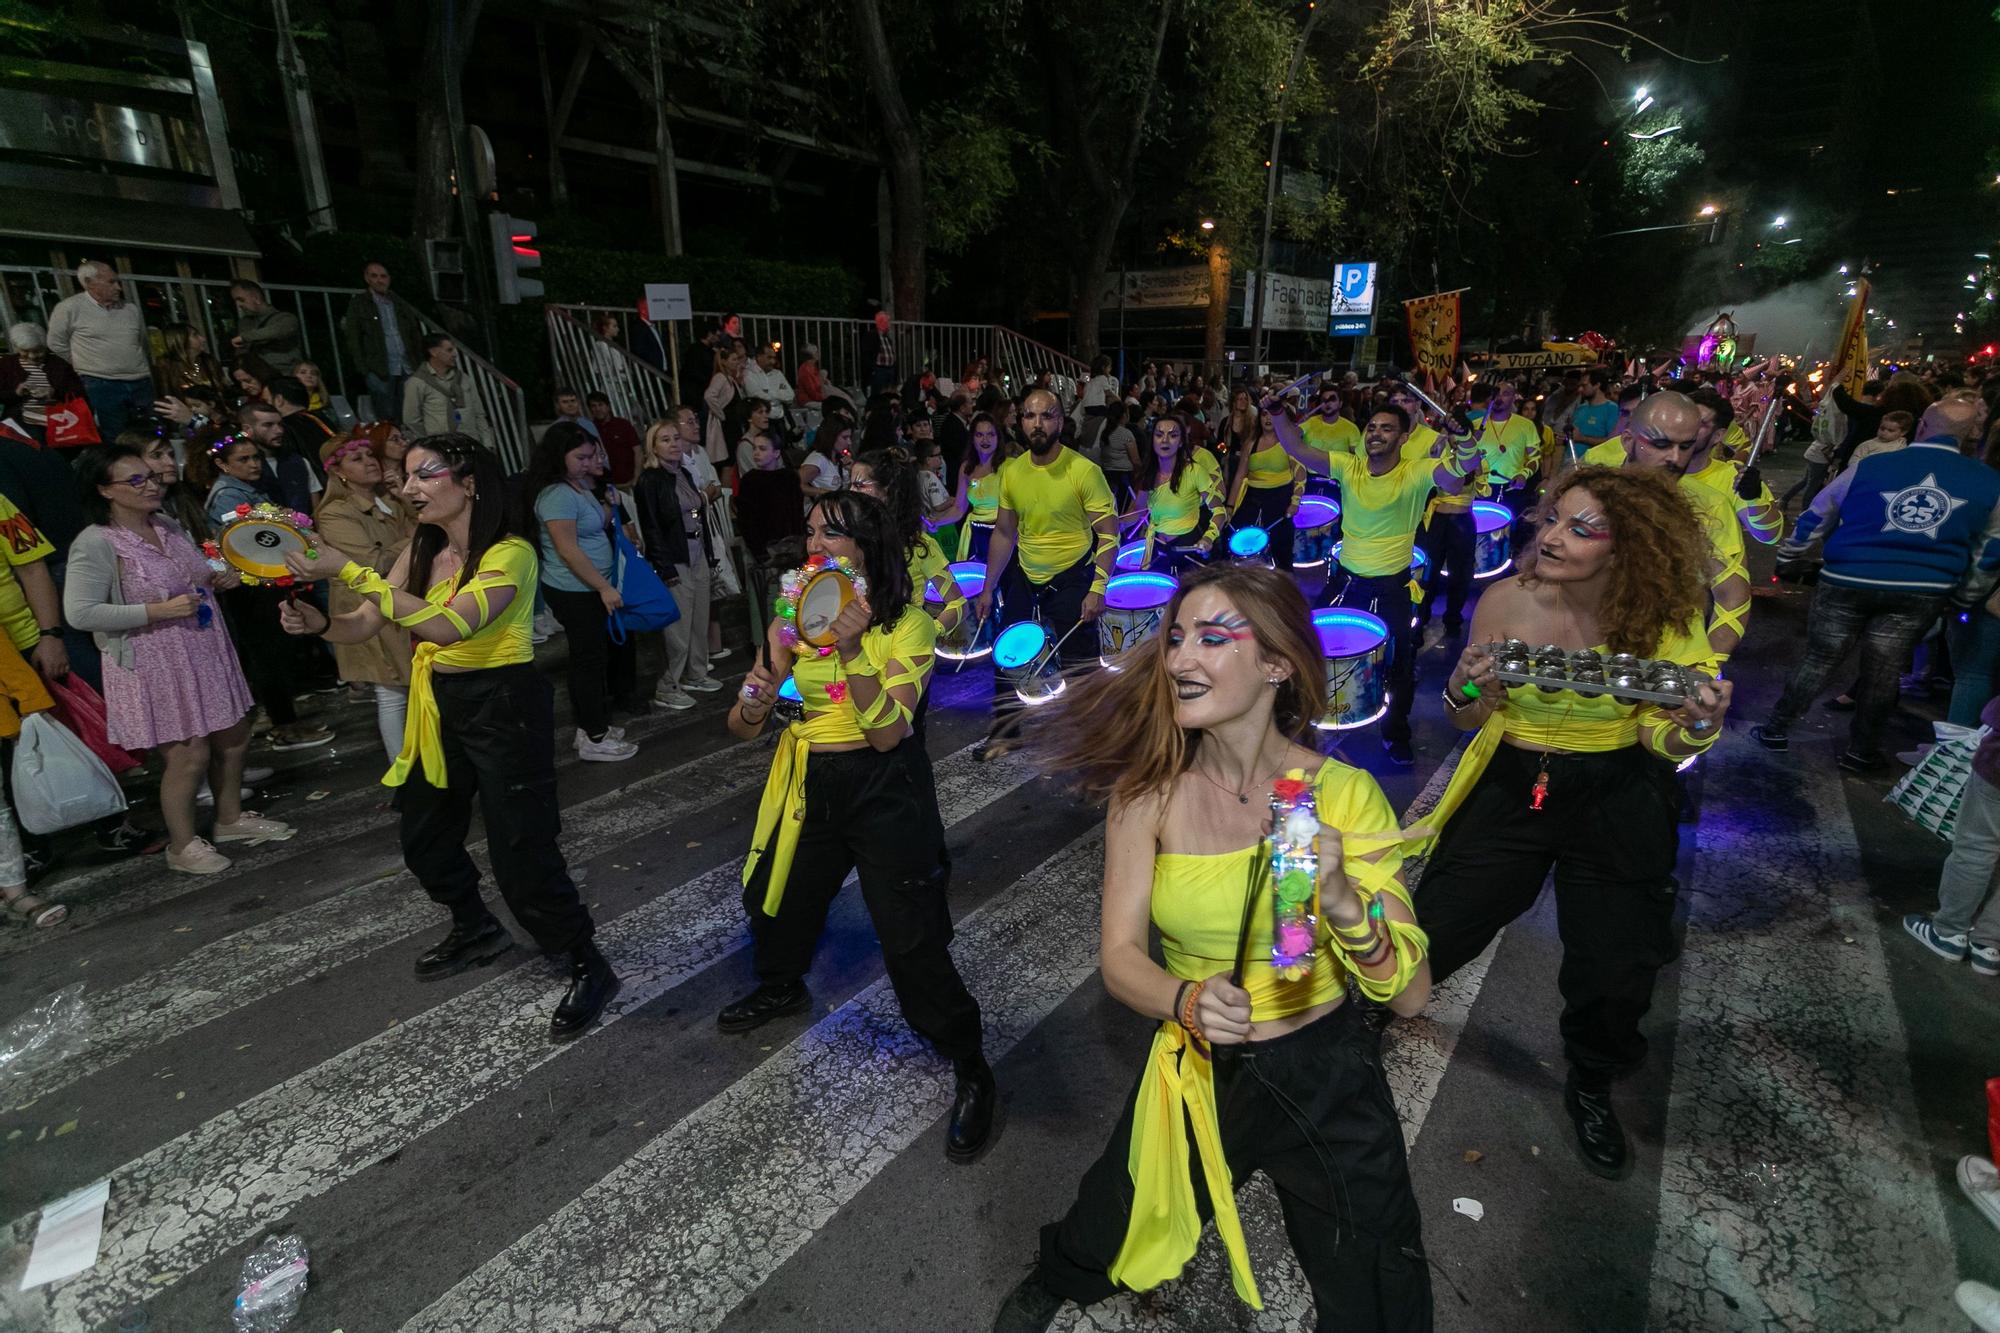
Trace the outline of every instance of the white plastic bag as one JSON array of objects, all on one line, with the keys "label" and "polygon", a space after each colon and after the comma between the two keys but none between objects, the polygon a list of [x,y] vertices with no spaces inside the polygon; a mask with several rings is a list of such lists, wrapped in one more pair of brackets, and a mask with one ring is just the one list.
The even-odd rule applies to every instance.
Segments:
[{"label": "white plastic bag", "polygon": [[1898,807],[1915,822],[1948,842],[1952,839],[1965,788],[1973,776],[1971,764],[1980,744],[1990,735],[1987,727],[1973,729],[1940,721],[1933,723],[1938,744],[1896,783],[1884,800]]},{"label": "white plastic bag", "polygon": [[15,750],[12,771],[14,806],[22,828],[31,833],[49,834],[125,811],[127,804],[113,773],[73,732],[45,712],[25,716]]}]

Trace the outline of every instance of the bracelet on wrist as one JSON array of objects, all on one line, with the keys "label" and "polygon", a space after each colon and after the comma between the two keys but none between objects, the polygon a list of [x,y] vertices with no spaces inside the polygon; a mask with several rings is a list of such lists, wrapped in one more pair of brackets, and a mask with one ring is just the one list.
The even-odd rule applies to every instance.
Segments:
[{"label": "bracelet on wrist", "polygon": [[1178,1018],[1179,1023],[1185,1030],[1196,1035],[1201,1035],[1201,1031],[1196,1021],[1195,1015],[1200,995],[1205,987],[1205,980],[1191,983],[1185,998],[1181,1003]]},{"label": "bracelet on wrist", "polygon": [[1183,980],[1177,988],[1174,1000],[1170,1010],[1171,1015],[1177,1023],[1189,988],[1194,984],[1190,981]]}]

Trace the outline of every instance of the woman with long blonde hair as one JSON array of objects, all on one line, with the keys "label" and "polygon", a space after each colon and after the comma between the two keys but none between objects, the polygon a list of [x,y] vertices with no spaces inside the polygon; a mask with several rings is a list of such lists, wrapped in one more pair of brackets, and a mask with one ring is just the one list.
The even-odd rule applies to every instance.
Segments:
[{"label": "woman with long blonde hair", "polygon": [[[1373,777],[1301,744],[1325,703],[1324,663],[1304,599],[1293,580],[1268,568],[1232,565],[1194,571],[1166,610],[1162,632],[1029,714],[1016,741],[1041,765],[1107,802],[1100,967],[1112,997],[1160,1024],[1131,1102],[1065,1218],[1042,1229],[1039,1265],[1010,1295],[995,1328],[1044,1329],[1064,1299],[1089,1305],[1122,1289],[1147,1290],[1180,1274],[1211,1215],[1226,1246],[1238,1295],[1260,1307],[1233,1200],[1234,1190],[1258,1169],[1274,1183],[1325,1329],[1429,1329],[1432,1295],[1403,1141],[1377,1054],[1379,1031],[1352,990],[1403,1015],[1418,1012],[1430,991],[1425,941],[1400,878],[1400,838],[1392,810]],[[1281,779],[1292,794],[1311,789],[1320,825],[1316,961],[1301,975],[1274,968],[1272,895],[1261,883],[1270,797]],[[1164,961],[1154,961],[1147,941],[1157,927]]]},{"label": "woman with long blonde hair", "polygon": [[211,353],[206,335],[188,324],[175,323],[161,329],[162,353],[154,365],[154,383],[162,394],[181,396],[194,389],[206,390],[212,395],[220,395],[227,383],[219,362]]},{"label": "woman with long blonde hair", "polygon": [[1648,1044],[1639,1031],[1659,968],[1673,956],[1674,867],[1679,845],[1674,767],[1713,745],[1730,702],[1729,682],[1702,683],[1681,707],[1619,702],[1613,695],[1502,685],[1488,644],[1513,639],[1615,672],[1612,654],[1673,661],[1712,676],[1716,665],[1703,629],[1709,549],[1698,517],[1666,474],[1584,465],[1563,476],[1547,499],[1519,575],[1490,585],[1478,600],[1467,646],[1444,689],[1444,707],[1456,728],[1476,731],[1429,821],[1440,833],[1418,890],[1438,981],[1479,955],[1503,927],[1532,907],[1552,870],[1565,958],[1557,981],[1565,1001],[1561,1029],[1570,1069],[1564,1098],[1587,1169],[1613,1179],[1623,1174],[1630,1154],[1610,1101],[1610,1082],[1642,1061]]}]

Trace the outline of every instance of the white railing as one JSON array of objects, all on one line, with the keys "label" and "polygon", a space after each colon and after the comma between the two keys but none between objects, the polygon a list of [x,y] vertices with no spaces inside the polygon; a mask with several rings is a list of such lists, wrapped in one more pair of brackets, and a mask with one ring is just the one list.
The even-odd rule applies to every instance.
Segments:
[{"label": "white railing", "polygon": [[[187,324],[203,334],[216,358],[224,362],[237,317],[227,279],[121,273],[127,299],[138,305],[154,333],[167,324]],[[336,393],[360,378],[359,369],[347,367],[340,325],[350,300],[362,289],[265,283],[260,283],[272,305],[298,317],[304,358],[320,366],[324,382]],[[511,471],[525,467],[532,444],[522,390],[515,381],[460,342],[458,364],[473,386],[495,437],[491,442]],[[0,316],[8,325],[25,320],[46,324],[52,306],[77,289],[72,274],[45,267],[0,265]],[[399,299],[417,318],[425,332],[450,332]],[[412,347],[407,353],[415,360],[422,352]],[[292,367],[273,367],[288,374]]]},{"label": "white railing", "polygon": [[[1066,401],[1074,401],[1088,368],[1074,358],[999,325],[925,322],[891,324],[897,346],[899,379],[926,370],[955,382],[981,360],[988,364],[987,380],[1013,396],[1025,391],[1045,372]],[[792,379],[807,347],[816,347],[822,377],[862,402],[871,366],[863,363],[863,332],[873,326],[866,320],[827,317],[736,313],[746,347],[777,344],[782,367]],[[664,344],[678,339],[685,383],[701,386],[709,379],[708,350],[699,344],[699,330],[722,318],[725,312],[696,312],[693,321],[650,322]],[[632,308],[567,303],[558,307],[589,330],[606,314],[617,320],[624,345],[631,346],[632,326],[642,320]],[[685,364],[690,356],[699,359],[698,364]]]},{"label": "white railing", "polygon": [[607,394],[614,414],[631,421],[643,433],[651,422],[666,418],[678,404],[671,377],[629,353],[625,346],[599,336],[561,305],[547,305],[545,314],[555,386],[575,388],[580,394],[595,390]]}]

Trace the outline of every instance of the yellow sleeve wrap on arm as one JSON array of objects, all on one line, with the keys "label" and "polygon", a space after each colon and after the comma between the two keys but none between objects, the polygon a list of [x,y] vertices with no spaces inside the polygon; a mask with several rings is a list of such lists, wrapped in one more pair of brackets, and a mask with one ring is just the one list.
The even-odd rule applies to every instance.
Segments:
[{"label": "yellow sleeve wrap on arm", "polygon": [[[1347,834],[1343,840],[1343,868],[1365,907],[1380,893],[1390,894],[1411,908],[1408,890],[1396,879],[1402,857],[1384,854],[1392,848],[1400,850],[1404,838],[1399,830],[1379,834]],[[1379,1003],[1386,1003],[1408,987],[1428,950],[1428,935],[1417,925],[1384,915],[1383,920],[1395,962],[1395,970],[1389,977],[1371,978],[1350,964],[1348,972],[1364,995]]]},{"label": "yellow sleeve wrap on arm", "polygon": [[[462,639],[470,637],[477,631],[448,605],[427,604],[420,610],[399,616],[394,609],[395,589],[380,572],[350,561],[340,572],[341,581],[357,595],[374,599],[386,620],[407,628],[442,616],[456,629]],[[483,624],[488,615],[484,591],[475,584],[475,595],[481,607]]]}]

